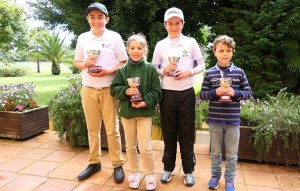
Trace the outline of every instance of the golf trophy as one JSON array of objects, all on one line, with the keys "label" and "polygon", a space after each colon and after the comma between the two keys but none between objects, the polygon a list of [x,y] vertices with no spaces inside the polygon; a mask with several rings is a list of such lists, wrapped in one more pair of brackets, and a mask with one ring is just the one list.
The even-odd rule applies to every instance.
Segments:
[{"label": "golf trophy", "polygon": [[[134,78],[129,78],[127,79],[128,83],[131,88],[137,88],[140,84],[140,77],[132,77]],[[138,94],[134,94],[130,95],[130,102],[138,102],[143,100],[142,98],[142,94],[140,93],[136,93]]]},{"label": "golf trophy", "polygon": [[[232,82],[232,78],[220,78],[220,87],[225,87],[227,88],[231,86]],[[224,94],[220,95],[219,103],[220,102],[231,102],[232,100],[231,101],[231,96],[226,94]]]},{"label": "golf trophy", "polygon": [[[100,52],[99,48],[98,50],[94,49],[90,50],[88,50],[87,53],[89,58],[95,60],[100,57],[101,50]],[[102,69],[101,68],[103,67],[99,66],[89,66],[88,68],[88,72],[93,73],[97,73],[101,72]]]},{"label": "golf trophy", "polygon": [[[169,58],[169,63],[173,65],[177,65],[179,63],[180,57],[176,56],[171,56],[167,57]],[[176,72],[174,69],[172,72],[171,70],[168,74],[168,76],[175,77],[176,77],[175,74],[176,76]]]}]

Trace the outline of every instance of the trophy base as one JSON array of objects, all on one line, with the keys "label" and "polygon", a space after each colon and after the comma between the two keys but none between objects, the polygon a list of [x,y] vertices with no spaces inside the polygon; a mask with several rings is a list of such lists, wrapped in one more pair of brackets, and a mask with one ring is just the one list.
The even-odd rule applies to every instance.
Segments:
[{"label": "trophy base", "polygon": [[130,98],[131,96],[130,102],[139,102],[143,100],[140,92],[139,94],[131,95]]},{"label": "trophy base", "polygon": [[219,102],[232,102],[232,100],[230,96],[224,95],[220,97]]},{"label": "trophy base", "polygon": [[88,68],[88,72],[91,73],[99,73],[103,70],[101,69],[102,67],[101,66],[89,66]]},{"label": "trophy base", "polygon": [[172,77],[176,77],[176,72],[174,71],[172,71],[168,73],[167,76]]}]

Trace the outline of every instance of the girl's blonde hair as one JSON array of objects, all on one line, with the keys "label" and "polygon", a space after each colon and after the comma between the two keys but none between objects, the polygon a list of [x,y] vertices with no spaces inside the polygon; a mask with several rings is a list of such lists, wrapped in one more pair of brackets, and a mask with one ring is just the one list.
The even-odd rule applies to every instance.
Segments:
[{"label": "girl's blonde hair", "polygon": [[218,36],[217,36],[213,42],[213,51],[217,50],[216,49],[217,44],[222,43],[220,44],[224,44],[233,49],[234,52],[235,50],[235,44],[236,44],[233,39],[233,38],[230,37],[226,35],[220,35]]},{"label": "girl's blonde hair", "polygon": [[128,50],[129,47],[131,42],[133,41],[137,41],[141,42],[141,43],[145,50],[144,56],[147,61],[148,49],[148,45],[146,39],[146,37],[141,33],[136,33],[138,34],[134,34],[129,37],[126,44],[126,49]]}]

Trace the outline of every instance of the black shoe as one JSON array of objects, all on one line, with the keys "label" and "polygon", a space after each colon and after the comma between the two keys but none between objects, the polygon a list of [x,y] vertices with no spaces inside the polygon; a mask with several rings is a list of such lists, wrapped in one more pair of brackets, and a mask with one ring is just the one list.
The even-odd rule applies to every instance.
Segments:
[{"label": "black shoe", "polygon": [[101,164],[99,163],[95,163],[97,164],[89,164],[87,168],[78,175],[77,179],[80,181],[84,180],[88,178],[93,174],[100,171],[101,169]]},{"label": "black shoe", "polygon": [[124,181],[125,177],[125,176],[122,166],[118,166],[120,167],[114,168],[114,179],[115,183],[122,183]]}]

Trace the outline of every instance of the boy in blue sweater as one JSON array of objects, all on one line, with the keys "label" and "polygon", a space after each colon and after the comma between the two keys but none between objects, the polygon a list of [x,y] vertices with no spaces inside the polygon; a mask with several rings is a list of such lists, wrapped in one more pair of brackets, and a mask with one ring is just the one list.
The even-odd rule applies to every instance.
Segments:
[{"label": "boy in blue sweater", "polygon": [[[221,152],[223,143],[224,142],[226,151],[225,178],[225,191],[235,191],[234,183],[234,179],[236,175],[236,168],[238,157],[238,152],[240,133],[239,127],[240,123],[240,100],[249,99],[252,97],[252,92],[245,74],[243,70],[235,66],[231,61],[235,48],[235,43],[233,39],[225,35],[221,35],[216,38],[213,43],[213,50],[218,62],[214,67],[208,69],[204,77],[200,97],[203,100],[209,100],[209,109],[208,120],[211,144],[210,156],[212,161],[211,168],[212,176],[208,184],[209,189],[217,190],[222,172],[222,156]],[[229,78],[232,84],[226,87],[220,86],[220,78]],[[226,95],[228,101],[222,101],[221,97]]]}]

